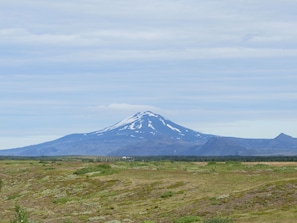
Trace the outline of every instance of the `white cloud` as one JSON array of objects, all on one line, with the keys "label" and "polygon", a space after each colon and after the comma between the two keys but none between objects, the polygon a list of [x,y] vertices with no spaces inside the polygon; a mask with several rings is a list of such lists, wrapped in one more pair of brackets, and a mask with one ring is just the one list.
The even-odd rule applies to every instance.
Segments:
[{"label": "white cloud", "polygon": [[[41,0],[31,0],[21,1],[11,0],[0,2],[0,83],[2,124],[5,134],[16,132],[20,135],[34,128],[46,135],[47,131],[56,132],[65,129],[61,134],[88,129],[94,130],[105,127],[138,111],[151,110],[161,114],[179,123],[188,123],[196,128],[202,122],[207,129],[207,123],[224,123],[215,126],[223,131],[225,123],[226,131],[241,131],[240,121],[252,122],[255,127],[258,120],[279,120],[296,123],[296,88],[297,26],[296,1],[218,0],[201,1],[193,0],[109,0],[63,0],[59,1]],[[13,76],[18,73],[25,76]],[[237,122],[240,127],[236,130]]]},{"label": "white cloud", "polygon": [[70,45],[79,44],[81,40],[80,36],[76,34],[62,34],[40,33],[33,33],[27,30],[22,28],[17,28],[19,29],[1,29],[0,32],[0,37],[2,40],[2,45],[7,44],[15,44],[36,45],[41,45],[45,44],[50,45],[61,45],[61,44],[65,45]]},{"label": "white cloud", "polygon": [[[1,64],[19,65],[34,63],[84,63],[88,61],[98,62],[107,61],[153,61],[217,59],[231,59],[293,57],[297,57],[297,46],[296,15],[289,9],[293,6],[289,0],[284,3],[273,3],[266,1],[251,1],[247,2],[229,0],[225,1],[178,1],[168,0],[160,1],[154,0],[150,1],[136,0],[121,1],[117,0],[109,1],[45,1],[28,1],[20,4],[15,1],[3,3],[3,15],[9,19],[10,23],[3,24],[0,30],[0,45],[7,47],[0,52]],[[19,16],[17,21],[13,16],[17,12]],[[24,20],[20,24],[18,20]]]},{"label": "white cloud", "polygon": [[160,110],[160,109],[154,106],[148,105],[136,104],[118,103],[114,103],[112,104],[105,105],[101,105],[94,107],[92,107],[91,110],[99,111],[103,110],[118,111],[136,111],[136,112],[140,111],[144,111],[148,110],[155,111]]}]

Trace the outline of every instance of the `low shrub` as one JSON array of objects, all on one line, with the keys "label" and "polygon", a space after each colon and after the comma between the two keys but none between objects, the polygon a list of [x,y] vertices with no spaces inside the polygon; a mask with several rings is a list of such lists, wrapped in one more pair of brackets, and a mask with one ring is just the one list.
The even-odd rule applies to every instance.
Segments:
[{"label": "low shrub", "polygon": [[218,163],[215,161],[210,161],[206,164],[209,165],[214,165]]},{"label": "low shrub", "polygon": [[174,223],[191,223],[200,222],[201,220],[202,219],[198,216],[183,216],[185,217],[181,217],[179,218],[174,220]]},{"label": "low shrub", "polygon": [[75,171],[74,174],[80,175],[88,173],[97,172],[99,172],[103,175],[107,174],[111,174],[112,173],[111,166],[107,164],[99,164],[101,165],[87,167],[83,168],[80,169]]},{"label": "low shrub", "polygon": [[161,198],[165,198],[172,197],[174,194],[174,192],[170,191],[166,191],[168,192],[164,192],[161,196]]},{"label": "low shrub", "polygon": [[10,222],[11,223],[30,223],[28,216],[25,210],[18,205],[15,205],[15,219]]}]

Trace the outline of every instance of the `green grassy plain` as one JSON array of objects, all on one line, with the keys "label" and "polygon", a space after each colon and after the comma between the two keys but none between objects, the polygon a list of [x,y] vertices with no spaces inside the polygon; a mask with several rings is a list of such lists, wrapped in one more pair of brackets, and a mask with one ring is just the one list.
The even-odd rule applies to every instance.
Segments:
[{"label": "green grassy plain", "polygon": [[226,162],[177,162],[165,161],[133,162],[117,161],[108,163],[98,162],[87,162],[78,159],[68,160],[0,160],[0,223],[10,223],[15,217],[15,206],[19,205],[25,210],[32,222],[55,223],[88,222],[131,223],[163,223],[180,222],[184,223],[197,222],[222,222],[247,223],[260,222],[275,223],[279,222],[286,223],[296,222],[297,216],[297,163],[254,163]]}]

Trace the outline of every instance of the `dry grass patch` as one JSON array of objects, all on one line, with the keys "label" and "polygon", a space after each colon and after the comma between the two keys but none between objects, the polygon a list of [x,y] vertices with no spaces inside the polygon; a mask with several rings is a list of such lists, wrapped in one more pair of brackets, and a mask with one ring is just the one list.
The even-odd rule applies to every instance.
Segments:
[{"label": "dry grass patch", "polygon": [[[218,163],[201,163],[160,161],[156,162],[115,162],[106,164],[96,162],[68,161],[34,161],[30,160],[18,161],[5,161],[0,161],[0,180],[1,184],[0,203],[1,223],[8,223],[14,216],[14,208],[16,203],[26,209],[31,219],[39,222],[50,223],[83,222],[103,222],[114,221],[135,223],[144,222],[172,223],[175,219],[182,219],[186,216],[200,216],[202,221],[209,219],[227,219],[231,218],[236,222],[261,222],[265,216],[269,216],[270,211],[278,214],[278,218],[287,222],[296,217],[297,198],[296,194],[297,188],[296,175],[297,171],[295,166],[265,165],[261,163],[253,165],[234,162]],[[106,167],[102,169],[102,164]]]}]

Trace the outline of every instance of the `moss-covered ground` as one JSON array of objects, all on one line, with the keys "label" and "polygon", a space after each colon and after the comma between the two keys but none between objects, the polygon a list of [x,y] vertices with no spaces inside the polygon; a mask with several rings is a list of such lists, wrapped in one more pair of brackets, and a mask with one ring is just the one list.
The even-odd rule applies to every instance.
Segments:
[{"label": "moss-covered ground", "polygon": [[198,222],[248,222],[287,223],[296,222],[297,216],[297,163],[252,163],[224,162],[220,163],[153,161],[148,162],[118,161],[108,163],[96,162],[86,162],[80,159],[75,160],[42,161],[34,160],[0,160],[0,223],[8,223],[14,218],[15,205],[22,207],[27,213],[32,222],[57,223],[86,222],[123,222],[131,223],[146,222],[154,223],[189,222],[193,219]]}]

